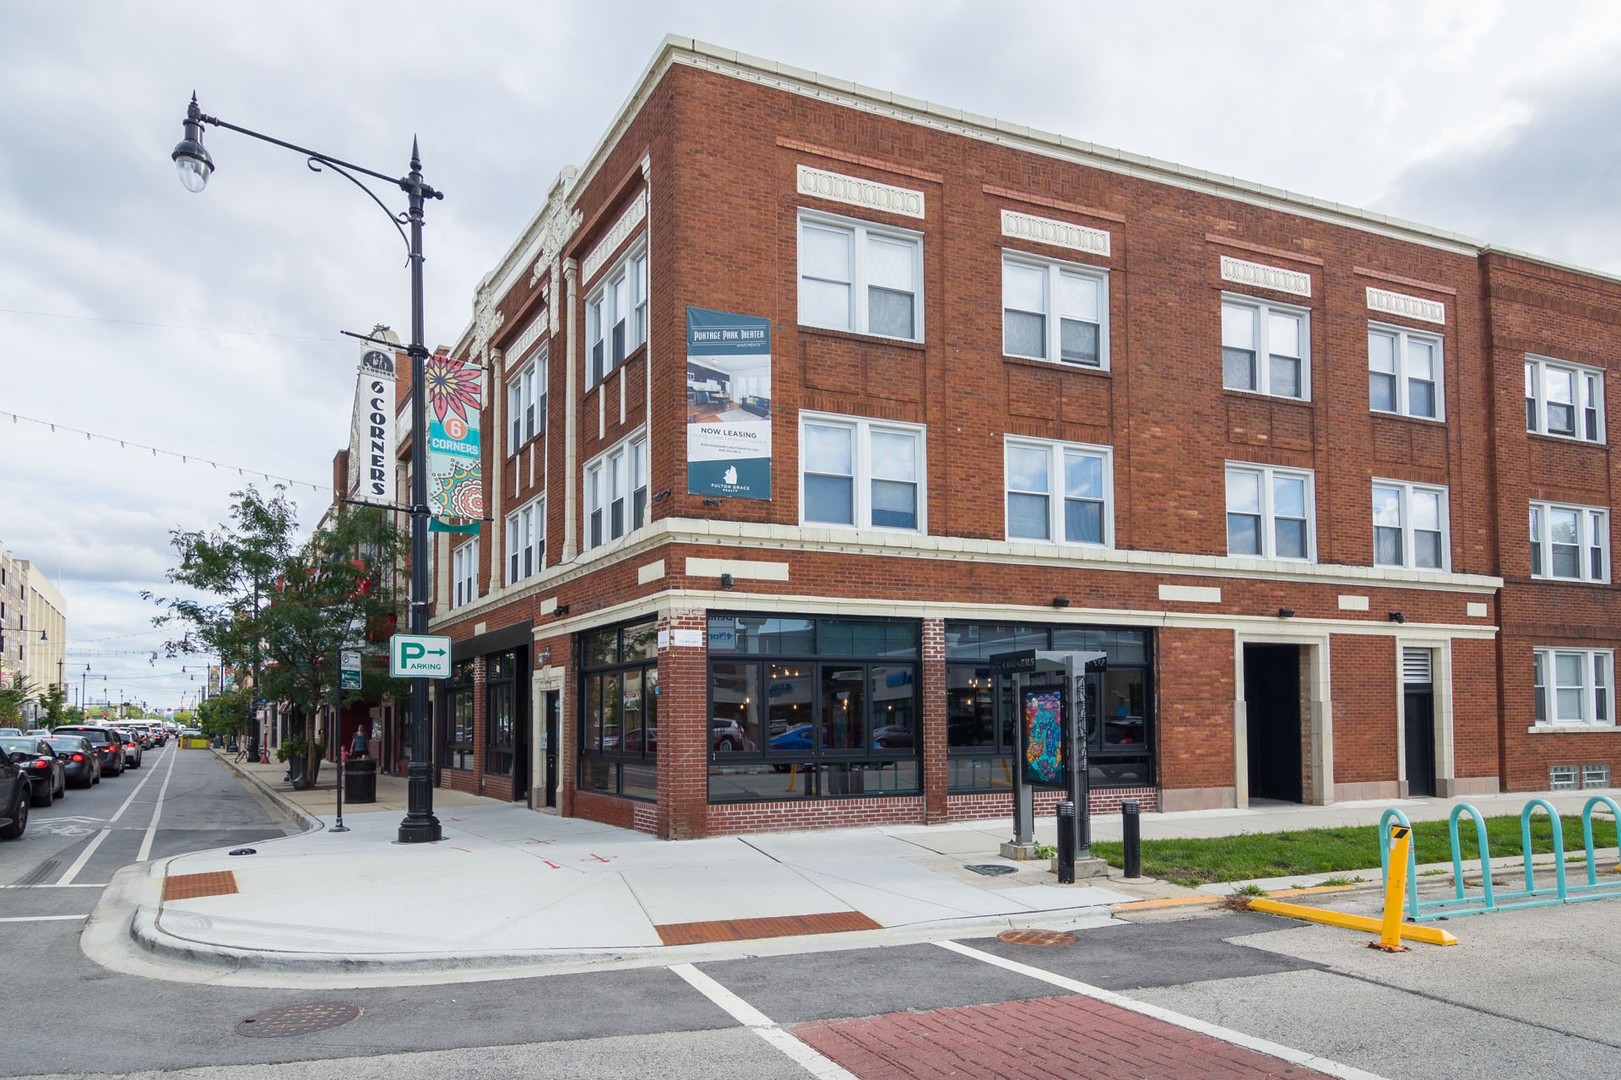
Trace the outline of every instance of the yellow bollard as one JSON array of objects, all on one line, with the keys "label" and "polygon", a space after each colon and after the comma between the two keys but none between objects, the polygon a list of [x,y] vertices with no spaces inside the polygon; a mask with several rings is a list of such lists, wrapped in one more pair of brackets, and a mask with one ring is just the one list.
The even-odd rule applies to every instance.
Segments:
[{"label": "yellow bollard", "polygon": [[1369,947],[1389,952],[1408,951],[1407,947],[1401,944],[1402,918],[1402,900],[1406,885],[1411,838],[1411,828],[1393,823],[1390,828],[1390,851],[1380,941],[1369,943]]}]

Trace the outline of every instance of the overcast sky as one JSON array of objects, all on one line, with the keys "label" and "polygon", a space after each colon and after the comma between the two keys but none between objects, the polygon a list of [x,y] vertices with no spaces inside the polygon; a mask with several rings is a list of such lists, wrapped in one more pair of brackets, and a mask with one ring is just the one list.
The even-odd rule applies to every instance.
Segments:
[{"label": "overcast sky", "polygon": [[1421,222],[1608,273],[1620,274],[1621,6],[1611,2],[1195,2],[1157,3],[823,0],[816,5],[628,0],[569,2],[290,0],[256,4],[218,0],[0,0],[0,545],[44,569],[68,600],[70,687],[90,664],[88,693],[173,705],[195,688],[196,661],[149,659],[164,640],[140,591],[164,589],[173,529],[211,528],[226,518],[231,492],[261,474],[290,479],[306,526],[322,512],[333,452],[344,444],[359,347],[337,331],[410,326],[404,247],[377,207],[338,177],[310,173],[297,155],[221,130],[206,136],[218,171],[201,196],[182,189],[169,158],[192,90],[207,114],[394,175],[406,171],[412,135],[420,137],[425,177],[447,195],[429,208],[425,242],[428,345],[453,344],[469,321],[474,290],[541,205],[560,168],[583,162],[668,32],[1053,132]]}]

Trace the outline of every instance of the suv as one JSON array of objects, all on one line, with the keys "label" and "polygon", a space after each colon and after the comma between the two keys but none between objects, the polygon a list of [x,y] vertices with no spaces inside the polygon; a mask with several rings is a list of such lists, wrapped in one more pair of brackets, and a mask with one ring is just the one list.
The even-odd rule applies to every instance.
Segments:
[{"label": "suv", "polygon": [[111,728],[119,734],[124,747],[125,755],[125,765],[130,768],[140,768],[144,748],[139,737],[130,729],[122,727]]},{"label": "suv", "polygon": [[55,735],[80,735],[90,742],[100,762],[103,776],[115,776],[121,774],[125,767],[126,757],[124,750],[124,741],[115,729],[97,725],[64,725],[53,730]]}]

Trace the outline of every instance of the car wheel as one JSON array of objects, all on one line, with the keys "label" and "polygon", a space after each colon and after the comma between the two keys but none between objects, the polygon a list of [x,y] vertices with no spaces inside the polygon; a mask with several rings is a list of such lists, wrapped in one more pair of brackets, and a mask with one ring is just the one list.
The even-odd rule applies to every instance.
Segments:
[{"label": "car wheel", "polygon": [[54,792],[52,785],[48,784],[44,787],[42,799],[39,793],[31,793],[34,806],[46,807],[51,806],[54,801]]},{"label": "car wheel", "polygon": [[0,828],[0,838],[7,839],[16,839],[22,836],[27,824],[29,809],[29,803],[27,799],[19,797],[17,802],[16,815],[13,821],[6,826]]}]

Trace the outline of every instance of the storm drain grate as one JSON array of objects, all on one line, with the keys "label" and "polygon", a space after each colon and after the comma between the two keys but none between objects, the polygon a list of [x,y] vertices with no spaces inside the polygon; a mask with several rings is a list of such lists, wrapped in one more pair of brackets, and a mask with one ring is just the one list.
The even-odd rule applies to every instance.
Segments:
[{"label": "storm drain grate", "polygon": [[1017,873],[1017,868],[1012,866],[995,864],[968,864],[965,868],[974,873],[987,876],[1002,876]]},{"label": "storm drain grate", "polygon": [[253,1015],[239,1022],[235,1029],[237,1034],[252,1037],[285,1037],[305,1034],[335,1028],[360,1016],[360,1008],[353,1004],[338,1002],[317,1002],[269,1009]]},{"label": "storm drain grate", "polygon": [[168,901],[234,894],[238,892],[234,874],[230,870],[204,873],[169,876],[165,878],[162,900]]},{"label": "storm drain grate", "polygon": [[998,935],[999,940],[1010,944],[1026,946],[1052,946],[1073,944],[1076,939],[1072,934],[1045,930],[1009,930]]}]

